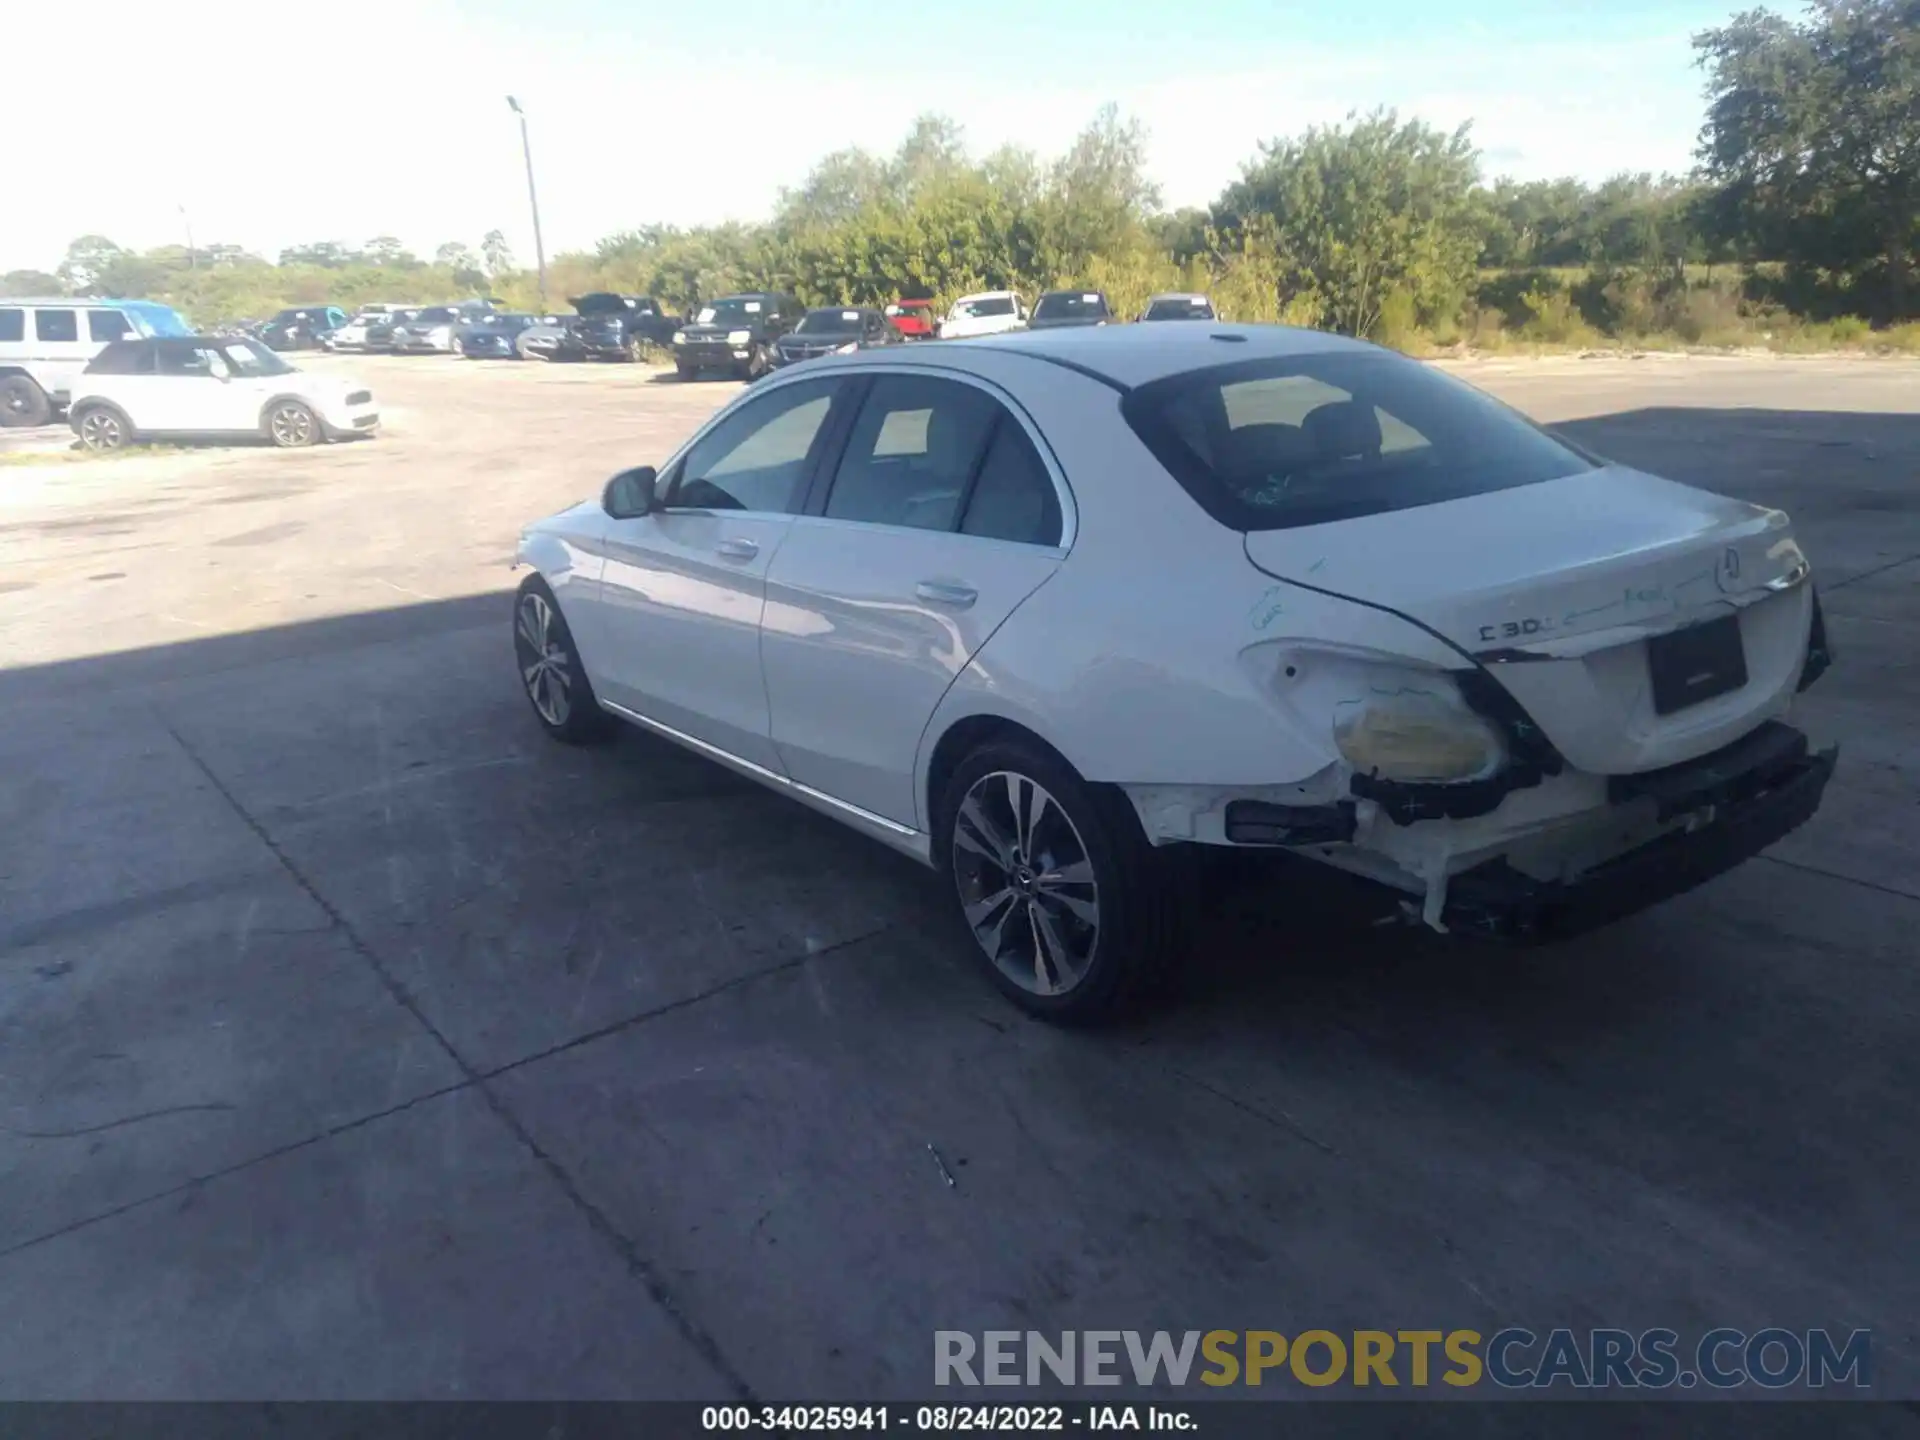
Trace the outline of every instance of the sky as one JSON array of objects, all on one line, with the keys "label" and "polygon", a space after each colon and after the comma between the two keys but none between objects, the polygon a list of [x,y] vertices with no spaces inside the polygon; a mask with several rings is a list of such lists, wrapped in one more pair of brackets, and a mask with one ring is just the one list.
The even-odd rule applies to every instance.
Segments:
[{"label": "sky", "polygon": [[8,110],[48,118],[0,188],[0,268],[55,268],[74,236],[98,233],[135,250],[173,243],[232,243],[271,257],[288,244],[396,235],[419,254],[500,228],[523,264],[534,252],[514,94],[526,110],[548,255],[642,224],[756,220],[823,155],[848,145],[890,151],[916,115],[932,110],[957,119],[976,153],[1010,141],[1057,155],[1107,100],[1147,126],[1151,169],[1169,205],[1209,203],[1266,140],[1383,104],[1447,128],[1471,120],[1487,174],[1538,178],[1689,169],[1703,106],[1689,39],[1743,6],[1678,0],[1611,0],[1602,7],[1506,0],[1266,0],[954,0],[938,7],[865,0],[328,0],[323,5],[279,0],[91,0],[82,43],[57,5],[8,5],[8,50],[75,55],[76,64],[13,67]]}]

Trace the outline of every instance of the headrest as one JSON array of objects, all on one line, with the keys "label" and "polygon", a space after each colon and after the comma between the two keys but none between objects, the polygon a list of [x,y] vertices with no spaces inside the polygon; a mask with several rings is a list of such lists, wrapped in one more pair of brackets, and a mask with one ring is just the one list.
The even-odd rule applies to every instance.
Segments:
[{"label": "headrest", "polygon": [[1303,430],[1321,458],[1338,459],[1376,455],[1382,447],[1382,432],[1377,413],[1371,405],[1361,401],[1351,400],[1325,404],[1310,412],[1303,421]]}]

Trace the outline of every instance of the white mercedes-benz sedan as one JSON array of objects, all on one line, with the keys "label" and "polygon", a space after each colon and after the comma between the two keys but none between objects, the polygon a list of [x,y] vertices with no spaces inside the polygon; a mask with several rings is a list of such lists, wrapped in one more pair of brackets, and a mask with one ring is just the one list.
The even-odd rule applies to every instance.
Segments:
[{"label": "white mercedes-benz sedan", "polygon": [[529,527],[513,626],[520,678],[543,727],[565,742],[603,737],[618,716],[740,771],[935,867],[1002,990],[1045,1018],[1090,1019],[1138,995],[1176,948],[1181,896],[1167,852],[1191,845],[1284,849],[1380,883],[1399,917],[1447,932],[1547,940],[1642,909],[1740,863],[1814,814],[1836,760],[1788,722],[1794,699],[1829,663],[1817,596],[1786,515],[1608,464],[1434,369],[1360,342],[1308,330],[1207,324],[1076,329],[831,357],[745,390],[663,462],[617,473],[598,498]]}]

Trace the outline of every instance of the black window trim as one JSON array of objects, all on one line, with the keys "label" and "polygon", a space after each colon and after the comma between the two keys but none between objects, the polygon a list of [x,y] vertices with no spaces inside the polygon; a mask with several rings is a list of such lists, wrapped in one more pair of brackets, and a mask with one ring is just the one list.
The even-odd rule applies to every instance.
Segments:
[{"label": "black window trim", "polygon": [[[806,503],[798,513],[802,517],[848,524],[873,524],[878,528],[914,530],[919,533],[950,534],[985,543],[1017,545],[1064,555],[1077,535],[1077,503],[1061,478],[1056,456],[1036,437],[1038,432],[1031,419],[1011,396],[967,373],[933,365],[896,365],[856,373],[860,389],[856,403],[848,406],[844,422],[839,424],[829,452],[822,455],[810,478]],[[852,434],[878,380],[888,376],[907,376],[970,385],[995,405],[995,412],[970,467],[950,523],[943,528],[886,526],[876,522],[855,521],[826,515],[831,489]],[[1054,490],[1059,534],[1050,542],[1008,540],[1002,537],[970,534],[963,528],[987,461],[1003,427],[1010,422],[1020,430]]]}]

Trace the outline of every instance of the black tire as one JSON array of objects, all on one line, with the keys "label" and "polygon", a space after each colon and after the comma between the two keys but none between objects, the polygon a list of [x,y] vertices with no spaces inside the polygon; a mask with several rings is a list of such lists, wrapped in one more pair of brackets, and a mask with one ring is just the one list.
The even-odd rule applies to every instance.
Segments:
[{"label": "black tire", "polygon": [[769,354],[765,346],[755,345],[744,368],[744,377],[750,381],[758,380],[766,375],[772,367]]},{"label": "black tire", "polygon": [[600,707],[554,594],[542,577],[534,573],[521,582],[515,597],[513,627],[516,669],[521,678],[521,688],[543,730],[555,740],[576,746],[603,742],[617,733],[618,721]]},{"label": "black tire", "polygon": [[[1119,1018],[1158,994],[1176,950],[1179,926],[1177,874],[1167,855],[1150,846],[1132,805],[1116,790],[1088,785],[1059,757],[1035,743],[1014,739],[989,743],[968,755],[955,770],[940,795],[935,816],[935,860],[953,894],[968,941],[1000,991],[1031,1015],[1060,1024],[1089,1024]],[[1020,793],[1032,823],[1023,836],[1011,802]],[[986,858],[990,850],[1006,856],[1011,841],[1011,863]],[[1002,947],[996,957],[983,931],[992,933]],[[987,904],[996,893],[1009,897],[1001,907]],[[1034,805],[1034,786],[1047,803]]]},{"label": "black tire", "polygon": [[682,381],[691,381],[698,377],[698,369],[682,360],[675,360],[675,369],[677,378]]},{"label": "black tire", "polygon": [[643,359],[645,348],[645,342],[642,338],[634,337],[627,341],[625,349],[625,358],[628,363],[640,363]]},{"label": "black tire", "polygon": [[0,377],[0,427],[33,427],[48,424],[52,414],[52,405],[47,396],[31,378],[23,375]]},{"label": "black tire", "polygon": [[135,434],[129,418],[116,407],[102,403],[84,404],[70,414],[69,423],[83,448],[100,454],[121,449],[134,440]]},{"label": "black tire", "polygon": [[262,426],[267,437],[277,448],[303,448],[317,444],[325,438],[322,422],[309,406],[299,400],[281,399],[269,404],[263,415]]}]

